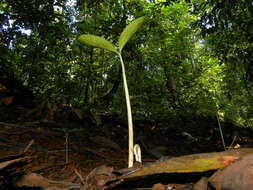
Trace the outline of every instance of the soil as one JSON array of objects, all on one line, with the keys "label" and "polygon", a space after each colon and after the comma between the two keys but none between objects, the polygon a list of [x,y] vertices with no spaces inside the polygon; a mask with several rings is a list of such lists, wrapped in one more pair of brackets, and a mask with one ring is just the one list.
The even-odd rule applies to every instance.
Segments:
[{"label": "soil", "polygon": [[[29,151],[32,156],[32,162],[28,165],[27,170],[41,175],[50,180],[62,180],[74,183],[80,183],[80,178],[75,171],[78,171],[81,176],[85,179],[93,169],[99,166],[104,165],[112,167],[116,170],[126,168],[128,163],[128,129],[127,120],[117,115],[96,114],[86,113],[81,118],[69,107],[64,107],[46,111],[40,108],[34,110],[8,105],[4,105],[0,107],[0,142],[1,158],[19,154],[23,151],[31,140],[35,140]],[[142,159],[143,163],[151,162],[164,158],[197,153],[221,151],[224,150],[217,122],[215,118],[202,118],[198,117],[193,119],[177,118],[172,121],[168,120],[146,121],[148,120],[134,120],[134,127],[135,143],[138,143],[142,149]],[[221,123],[225,140],[227,146],[233,146],[237,144],[241,146],[247,146],[252,144],[252,130],[241,128],[235,126],[230,123]],[[159,190],[159,183],[169,184],[176,189],[193,189],[193,182],[189,181],[168,181],[159,175],[159,179],[150,184],[150,188],[158,185]],[[120,189],[125,189],[121,184]],[[132,187],[128,189],[133,189],[137,187]],[[132,182],[137,184],[140,182]]]}]

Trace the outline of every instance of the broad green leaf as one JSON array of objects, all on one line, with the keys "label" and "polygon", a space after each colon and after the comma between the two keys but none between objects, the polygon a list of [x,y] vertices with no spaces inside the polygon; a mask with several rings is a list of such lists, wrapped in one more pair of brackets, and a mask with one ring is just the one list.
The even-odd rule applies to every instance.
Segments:
[{"label": "broad green leaf", "polygon": [[80,42],[86,45],[93,46],[93,47],[102,48],[113,52],[118,53],[116,50],[115,46],[113,44],[102,37],[97,36],[88,34],[89,35],[81,35],[78,39]]},{"label": "broad green leaf", "polygon": [[141,17],[135,20],[124,29],[120,36],[118,44],[119,45],[120,53],[127,42],[137,30],[142,24],[144,22],[145,18],[145,16]]}]

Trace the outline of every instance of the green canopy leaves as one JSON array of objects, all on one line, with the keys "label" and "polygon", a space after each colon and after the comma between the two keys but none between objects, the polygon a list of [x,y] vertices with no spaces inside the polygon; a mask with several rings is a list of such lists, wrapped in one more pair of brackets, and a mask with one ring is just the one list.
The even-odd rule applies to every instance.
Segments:
[{"label": "green canopy leaves", "polygon": [[[43,99],[47,97],[53,102],[68,102],[74,105],[90,107],[95,110],[105,109],[111,113],[118,112],[126,115],[125,108],[122,104],[122,76],[117,57],[95,49],[83,48],[79,43],[121,54],[123,49],[130,39],[147,19],[147,29],[143,35],[135,35],[135,43],[128,43],[128,50],[124,55],[131,99],[134,114],[140,118],[151,119],[168,119],[168,115],[176,116],[180,114],[187,117],[199,115],[209,117],[216,117],[216,111],[222,120],[232,122],[245,127],[253,127],[253,103],[252,96],[253,92],[252,45],[252,26],[251,1],[240,2],[212,0],[190,2],[192,1],[174,1],[170,3],[166,3],[159,1],[104,1],[98,4],[87,1],[79,2],[74,6],[66,4],[66,0],[60,0],[56,7],[55,2],[15,1],[3,0],[0,9],[2,16],[0,30],[1,41],[0,46],[0,77],[12,72],[17,80],[26,85]],[[76,41],[76,35],[80,37]],[[145,46],[141,45],[145,42]]]}]

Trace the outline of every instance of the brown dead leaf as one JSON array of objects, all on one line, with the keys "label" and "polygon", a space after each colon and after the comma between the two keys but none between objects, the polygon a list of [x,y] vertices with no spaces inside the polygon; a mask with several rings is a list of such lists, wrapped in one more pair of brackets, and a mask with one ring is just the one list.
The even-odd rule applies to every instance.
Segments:
[{"label": "brown dead leaf", "polygon": [[28,157],[22,157],[20,158],[15,159],[11,160],[10,160],[0,163],[0,170],[1,170],[14,163],[20,162],[24,161],[28,159]]},{"label": "brown dead leaf", "polygon": [[209,180],[210,183],[218,190],[224,189],[237,190],[248,190],[253,189],[253,155],[251,154],[243,157],[239,160],[232,164],[216,172]]},{"label": "brown dead leaf", "polygon": [[10,105],[12,103],[14,96],[9,96],[11,97],[6,97],[4,103],[6,105]]},{"label": "brown dead leaf", "polygon": [[206,177],[202,177],[194,186],[194,190],[207,190],[208,184],[208,178]]},{"label": "brown dead leaf", "polygon": [[107,182],[111,179],[115,177],[112,173],[114,168],[103,165],[92,170],[86,178],[86,183],[82,190],[98,190],[102,188],[106,183]]},{"label": "brown dead leaf", "polygon": [[30,122],[24,122],[23,125],[24,127],[28,127],[35,126],[41,122],[39,121],[34,121]]},{"label": "brown dead leaf", "polygon": [[58,181],[48,180],[48,179],[38,174],[34,173],[29,173],[25,175],[24,175],[19,179],[18,179],[14,185],[14,186],[19,187],[38,187],[42,189],[71,189],[68,187],[74,187],[79,189],[79,186],[76,184],[70,183],[72,182]]},{"label": "brown dead leaf", "polygon": [[166,190],[166,188],[163,184],[159,183],[155,184],[154,184],[152,188],[152,190]]},{"label": "brown dead leaf", "polygon": [[222,156],[221,159],[224,166],[227,166],[235,162],[235,160],[239,158],[239,156],[237,155],[231,155],[233,156],[227,155],[229,156]]},{"label": "brown dead leaf", "polygon": [[93,136],[95,137],[91,137],[90,140],[95,143],[101,146],[110,148],[116,150],[120,151],[121,149],[121,147],[115,142],[108,138],[100,136]]},{"label": "brown dead leaf", "polygon": [[25,186],[30,187],[39,187],[46,188],[50,186],[50,184],[48,180],[48,179],[45,178],[40,175],[39,175],[35,173],[29,173],[29,174],[22,176],[15,184],[16,187],[21,187]]}]

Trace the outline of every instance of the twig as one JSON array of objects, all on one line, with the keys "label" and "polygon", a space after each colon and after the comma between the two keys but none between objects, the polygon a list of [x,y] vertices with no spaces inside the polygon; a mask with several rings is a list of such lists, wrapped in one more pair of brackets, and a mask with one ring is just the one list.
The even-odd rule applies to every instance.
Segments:
[{"label": "twig", "polygon": [[237,135],[235,135],[232,141],[232,142],[228,148],[228,149],[232,149],[235,141],[237,139]]},{"label": "twig", "polygon": [[26,153],[34,142],[34,140],[31,140],[24,150],[23,153]]},{"label": "twig", "polygon": [[219,127],[220,134],[221,136],[222,142],[224,149],[225,151],[226,149],[225,143],[222,130],[220,122],[218,115],[219,114],[216,115]]},{"label": "twig", "polygon": [[65,135],[65,144],[66,152],[65,153],[66,165],[69,161],[68,151],[68,147],[69,141],[68,143],[69,139],[69,136],[67,132]]},{"label": "twig", "polygon": [[80,179],[82,184],[85,185],[85,181],[81,174],[76,170],[78,169],[76,169],[74,170],[76,174]]},{"label": "twig", "polygon": [[105,154],[95,150],[91,149],[87,147],[83,147],[85,146],[81,147],[87,151],[99,156],[108,160],[115,161],[123,160],[122,161],[126,159],[124,158],[120,158],[113,156],[109,156]]},{"label": "twig", "polygon": [[61,167],[69,165],[69,162],[68,164],[64,163],[60,163],[62,164],[56,164],[50,165],[43,167],[33,170],[30,171],[35,172],[39,172],[43,170],[50,169],[52,169],[54,167]]}]

